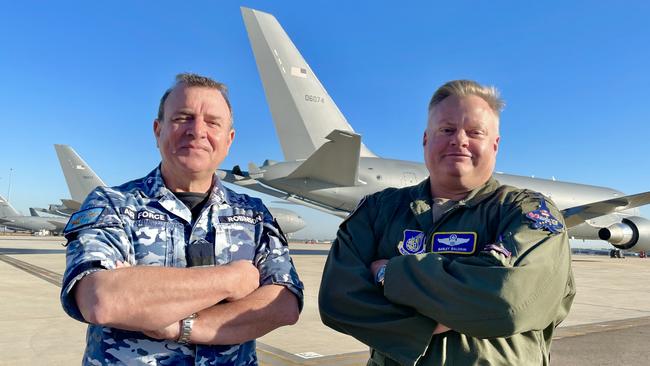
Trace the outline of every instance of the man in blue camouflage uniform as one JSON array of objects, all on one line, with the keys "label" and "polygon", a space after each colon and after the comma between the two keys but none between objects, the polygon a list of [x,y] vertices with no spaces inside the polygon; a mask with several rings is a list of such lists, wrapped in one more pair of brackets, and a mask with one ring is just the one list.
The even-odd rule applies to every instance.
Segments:
[{"label": "man in blue camouflage uniform", "polygon": [[158,117],[154,122],[154,132],[162,158],[161,164],[145,177],[114,188],[99,187],[91,193],[77,213],[72,216],[65,230],[67,241],[67,263],[61,295],[64,310],[73,318],[89,323],[83,365],[257,365],[254,339],[280,326],[296,323],[302,305],[303,287],[290,258],[286,239],[261,200],[236,193],[224,187],[214,173],[227,154],[234,137],[231,109],[224,84],[193,74],[181,74],[161,100]]}]

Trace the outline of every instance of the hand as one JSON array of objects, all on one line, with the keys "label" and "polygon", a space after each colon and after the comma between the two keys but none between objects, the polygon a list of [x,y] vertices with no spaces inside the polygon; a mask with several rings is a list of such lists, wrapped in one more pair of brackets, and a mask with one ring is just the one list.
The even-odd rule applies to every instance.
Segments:
[{"label": "hand", "polygon": [[235,301],[247,296],[259,287],[260,283],[259,272],[257,268],[248,260],[239,260],[227,264],[233,274],[230,288],[231,292],[230,296],[225,299],[228,301]]},{"label": "hand", "polygon": [[438,323],[433,333],[434,335],[446,332],[452,329],[440,323]]},{"label": "hand", "polygon": [[176,341],[180,336],[181,322],[180,321],[173,323],[164,328],[152,331],[143,331],[144,334],[152,338],[164,340],[169,340]]},{"label": "hand", "polygon": [[386,259],[380,259],[371,263],[371,267],[370,267],[373,277],[373,279],[375,279],[380,268],[388,263],[388,260]]},{"label": "hand", "polygon": [[115,265],[115,269],[126,268],[131,266],[132,265],[128,262],[116,261]]}]

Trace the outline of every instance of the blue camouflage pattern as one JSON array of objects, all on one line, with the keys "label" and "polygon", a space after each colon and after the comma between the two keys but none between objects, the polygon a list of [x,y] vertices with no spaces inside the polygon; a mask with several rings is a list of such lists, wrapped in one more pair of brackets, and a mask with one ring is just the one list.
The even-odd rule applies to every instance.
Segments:
[{"label": "blue camouflage pattern", "polygon": [[[237,193],[223,186],[216,176],[209,198],[195,224],[191,224],[191,212],[164,184],[159,166],[145,177],[114,188],[98,187],[87,197],[80,210],[102,208],[101,214],[91,224],[82,226],[70,225],[70,230],[64,232],[67,239],[66,268],[62,283],[61,300],[65,312],[75,319],[85,322],[71,292],[75,284],[83,277],[95,271],[115,269],[118,261],[127,262],[132,265],[186,267],[186,247],[200,241],[214,242],[215,264],[222,265],[238,259],[252,260],[260,272],[260,286],[272,284],[283,285],[296,295],[301,310],[303,302],[303,287],[290,257],[287,241],[278,225],[260,199]],[[82,365],[230,365],[237,366],[258,365],[254,340],[239,345],[182,345],[177,342],[153,339],[139,332],[89,324],[86,338],[87,344]]]}]

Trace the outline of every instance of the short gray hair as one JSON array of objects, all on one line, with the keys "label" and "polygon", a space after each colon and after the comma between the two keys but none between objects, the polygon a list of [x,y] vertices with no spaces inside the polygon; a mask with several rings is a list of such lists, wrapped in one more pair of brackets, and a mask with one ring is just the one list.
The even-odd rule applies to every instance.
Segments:
[{"label": "short gray hair", "polygon": [[482,98],[490,107],[497,117],[505,106],[505,102],[500,98],[499,91],[493,86],[485,86],[471,80],[454,80],[446,83],[437,89],[430,101],[428,108],[429,112],[446,98],[453,95],[454,96],[463,97],[473,95]]},{"label": "short gray hair", "polygon": [[228,96],[228,91],[227,86],[208,77],[192,73],[181,73],[176,75],[175,82],[172,87],[166,90],[160,100],[157,119],[162,122],[164,117],[164,105],[167,98],[174,88],[180,85],[183,85],[187,87],[204,87],[218,90],[223,97],[228,107],[231,117],[231,123],[232,121],[232,108]]}]

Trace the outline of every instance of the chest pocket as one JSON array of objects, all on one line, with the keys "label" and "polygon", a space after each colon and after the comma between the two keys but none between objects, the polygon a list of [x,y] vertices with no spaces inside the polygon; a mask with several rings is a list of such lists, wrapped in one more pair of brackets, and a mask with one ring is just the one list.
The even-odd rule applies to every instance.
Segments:
[{"label": "chest pocket", "polygon": [[256,231],[259,225],[255,224],[239,222],[240,223],[222,223],[215,225],[215,264],[223,264],[238,260],[253,260],[255,255],[256,245]]},{"label": "chest pocket", "polygon": [[165,266],[169,264],[169,259],[170,255],[169,251],[170,245],[170,226],[168,222],[164,222],[145,219],[143,220],[136,220],[133,225],[133,239],[135,260],[138,265],[146,265]]}]

